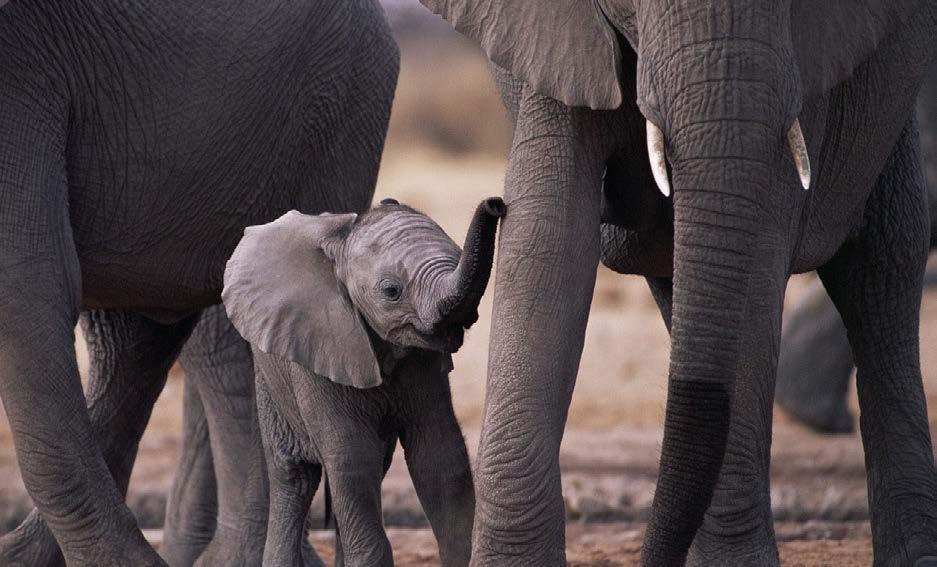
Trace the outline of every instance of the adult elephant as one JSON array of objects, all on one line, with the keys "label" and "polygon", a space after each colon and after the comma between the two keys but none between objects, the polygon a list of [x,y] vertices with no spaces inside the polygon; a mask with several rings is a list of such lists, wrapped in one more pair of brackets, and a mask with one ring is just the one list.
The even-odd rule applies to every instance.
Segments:
[{"label": "adult elephant", "polygon": [[[787,413],[814,430],[827,433],[845,433],[854,430],[854,419],[849,409],[847,396],[854,366],[851,348],[839,314],[821,285],[812,284],[804,299],[795,306],[783,328],[777,379],[776,401]],[[916,114],[921,134],[921,150],[928,193],[931,224],[931,250],[937,247],[937,65],[932,64],[918,97]],[[925,275],[925,287],[937,285],[937,266],[932,266]]]},{"label": "adult elephant", "polygon": [[[144,539],[123,499],[137,444],[168,369],[199,320],[199,312],[219,302],[225,263],[246,226],[268,222],[291,208],[309,213],[365,210],[372,196],[398,70],[399,55],[377,0],[318,0],[311,2],[160,2],[144,6],[88,0],[60,3],[13,1],[0,6],[0,269],[0,393],[10,422],[23,479],[37,509],[22,527],[0,540],[0,564],[159,565],[164,563]],[[184,541],[189,521],[215,537],[201,557],[205,564],[260,564],[265,533],[267,486],[254,405],[248,348],[218,308],[209,308],[181,358],[189,373],[191,414],[205,418],[186,429],[213,450],[192,450],[184,466],[198,482],[177,487],[168,527],[171,562],[190,564],[207,541]],[[81,311],[94,360],[86,407],[75,360],[73,331]],[[217,475],[219,500],[215,501],[208,469]],[[199,500],[198,489],[213,493]]]},{"label": "adult elephant", "polygon": [[[497,67],[498,84],[516,123],[505,183],[508,212],[500,239],[485,416],[476,475],[478,497],[472,561],[479,565],[564,564],[564,530],[558,454],[582,346],[600,247],[618,254],[606,260],[622,272],[647,274],[671,324],[673,341],[661,468],[643,553],[645,564],[778,564],[770,510],[769,477],[771,419],[783,295],[790,273],[819,269],[848,325],[857,356],[876,561],[904,565],[937,553],[937,488],[918,360],[918,310],[929,230],[911,110],[936,28],[931,2],[831,2],[735,0],[560,0],[552,2],[477,0],[422,0],[461,31],[479,41]],[[608,221],[600,231],[604,173]],[[655,195],[653,178],[666,195],[673,187],[673,201]]]}]

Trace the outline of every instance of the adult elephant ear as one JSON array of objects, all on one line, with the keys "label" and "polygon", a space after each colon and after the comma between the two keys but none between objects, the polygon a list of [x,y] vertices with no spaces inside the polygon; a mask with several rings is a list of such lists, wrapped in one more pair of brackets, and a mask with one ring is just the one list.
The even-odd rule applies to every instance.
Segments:
[{"label": "adult elephant ear", "polygon": [[256,348],[266,353],[281,356],[337,383],[362,388],[378,386],[382,381],[377,359],[370,341],[366,325],[336,275],[333,263],[322,247],[346,236],[356,216],[352,214],[310,216],[292,211],[269,224],[247,228],[226,266],[222,299],[230,320],[242,336]]},{"label": "adult elephant ear", "polygon": [[594,0],[420,0],[425,6],[448,21],[456,30],[479,43],[492,62],[509,71],[539,93],[553,98],[571,106],[584,106],[596,109],[615,109],[622,104],[622,94],[619,84],[620,54],[614,30]]},{"label": "adult elephant ear", "polygon": [[900,29],[913,18],[929,14],[926,0],[791,0],[791,38],[801,71],[804,100],[826,92],[852,75],[857,67],[866,61],[887,37]]}]

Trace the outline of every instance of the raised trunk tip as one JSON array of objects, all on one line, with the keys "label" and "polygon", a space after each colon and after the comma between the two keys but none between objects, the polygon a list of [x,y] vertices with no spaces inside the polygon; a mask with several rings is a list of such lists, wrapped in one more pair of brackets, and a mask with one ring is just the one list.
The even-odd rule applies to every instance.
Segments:
[{"label": "raised trunk tip", "polygon": [[506,205],[500,197],[494,197],[483,200],[477,207],[465,239],[462,254],[456,268],[446,279],[443,292],[437,305],[438,316],[436,326],[459,324],[467,328],[477,320],[477,306],[487,286],[494,258],[495,236],[498,219],[504,217],[507,211]]}]

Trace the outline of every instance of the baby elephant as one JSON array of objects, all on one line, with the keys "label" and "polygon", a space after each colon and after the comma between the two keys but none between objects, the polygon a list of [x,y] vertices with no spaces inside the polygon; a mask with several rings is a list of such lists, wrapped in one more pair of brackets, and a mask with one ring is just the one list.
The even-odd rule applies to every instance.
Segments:
[{"label": "baby elephant", "polygon": [[382,525],[380,486],[399,436],[414,485],[438,542],[443,565],[468,565],[475,503],[471,470],[461,431],[453,411],[448,380],[452,356],[462,345],[464,332],[478,319],[477,308],[488,282],[493,258],[496,225],[506,208],[500,198],[490,198],[478,205],[462,251],[431,218],[389,199],[367,213],[308,216],[294,211],[267,225],[248,228],[226,267],[223,300],[232,323],[252,345],[257,379],[257,398],[270,482],[270,506],[264,565],[303,565],[306,514],[323,472],[328,479],[338,531],[336,564],[375,566],[393,565],[391,549]]}]

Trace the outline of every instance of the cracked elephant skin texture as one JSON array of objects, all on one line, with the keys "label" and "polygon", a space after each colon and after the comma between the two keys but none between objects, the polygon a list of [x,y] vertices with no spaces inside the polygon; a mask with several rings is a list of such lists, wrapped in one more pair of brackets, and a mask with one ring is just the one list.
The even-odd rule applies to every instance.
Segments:
[{"label": "cracked elephant skin texture", "polygon": [[[372,197],[399,65],[399,54],[377,0],[290,2],[159,2],[143,5],[85,0],[64,3],[15,0],[0,5],[0,255],[0,395],[10,422],[24,483],[38,509],[20,528],[0,539],[0,564],[161,565],[165,563],[146,542],[122,499],[137,442],[168,367],[178,354],[197,381],[186,409],[196,419],[185,427],[206,448],[184,455],[187,478],[203,490],[174,490],[169,518],[191,519],[205,530],[193,539],[167,525],[178,540],[169,563],[235,564],[259,564],[266,522],[266,478],[254,405],[250,350],[218,308],[225,262],[247,226],[270,221],[292,208],[306,213],[363,211]],[[86,403],[77,371],[73,329],[82,311],[89,311],[99,339]],[[249,533],[230,528],[244,521]]]},{"label": "cracked elephant skin texture", "polygon": [[[476,471],[477,505],[473,549],[474,565],[560,565],[565,563],[563,514],[558,453],[577,370],[599,258],[618,271],[647,276],[672,334],[668,397],[659,477],[642,556],[645,565],[776,565],[779,561],[770,511],[769,475],[771,420],[784,293],[789,275],[817,269],[846,323],[856,358],[876,565],[909,565],[937,554],[937,488],[918,357],[918,312],[929,237],[927,208],[913,108],[931,53],[936,10],[931,2],[700,0],[561,0],[554,2],[479,0],[423,0],[424,4],[481,45],[491,59],[501,95],[514,120],[514,137],[505,177],[506,216],[500,237],[485,412]],[[649,164],[648,141],[662,141],[673,198],[658,195]],[[803,190],[788,141],[794,124],[801,127],[812,172],[808,191]]]}]

